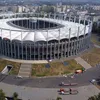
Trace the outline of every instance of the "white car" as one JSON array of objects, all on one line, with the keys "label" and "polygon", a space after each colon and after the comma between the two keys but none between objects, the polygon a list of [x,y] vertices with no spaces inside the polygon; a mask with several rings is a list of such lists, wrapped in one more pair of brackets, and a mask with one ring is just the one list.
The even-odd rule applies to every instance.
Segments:
[{"label": "white car", "polygon": [[92,79],[91,82],[93,84],[100,84],[100,79],[96,78],[98,79]]},{"label": "white car", "polygon": [[18,75],[18,76],[15,77],[21,79],[24,77]]},{"label": "white car", "polygon": [[92,83],[94,84],[95,82],[96,84],[96,80],[94,79],[92,79],[91,82]]}]

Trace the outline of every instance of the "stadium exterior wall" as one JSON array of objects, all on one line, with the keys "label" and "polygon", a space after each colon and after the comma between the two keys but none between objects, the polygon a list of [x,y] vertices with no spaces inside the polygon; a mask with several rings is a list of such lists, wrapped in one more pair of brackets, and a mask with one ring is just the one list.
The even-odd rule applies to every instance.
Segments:
[{"label": "stadium exterior wall", "polygon": [[[6,57],[17,59],[32,60],[42,60],[57,59],[64,58],[72,56],[77,55],[81,52],[89,48],[90,44],[90,42],[91,32],[86,34],[85,34],[72,39],[70,37],[70,32],[69,35],[69,39],[65,39],[64,41],[59,40],[57,43],[57,41],[55,42],[41,42],[43,43],[37,42],[37,43],[28,41],[20,42],[22,41],[12,40],[12,41],[8,39],[7,40],[2,38],[0,38],[0,54]],[[92,24],[90,22],[90,24],[92,28]]]}]

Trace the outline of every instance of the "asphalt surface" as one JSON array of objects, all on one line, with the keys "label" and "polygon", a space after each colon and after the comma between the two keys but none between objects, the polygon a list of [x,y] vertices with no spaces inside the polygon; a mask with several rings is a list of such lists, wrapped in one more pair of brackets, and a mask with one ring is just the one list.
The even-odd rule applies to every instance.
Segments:
[{"label": "asphalt surface", "polygon": [[[84,73],[76,75],[74,75],[74,78],[69,77],[71,76],[65,77],[63,76],[59,77],[55,77],[39,78],[24,78],[20,79],[14,78],[17,76],[5,75],[0,74],[0,82],[2,82],[13,85],[22,86],[32,87],[43,88],[57,88],[61,87],[58,85],[62,82],[69,83],[78,83],[78,85],[76,86],[72,86],[74,87],[83,86],[91,84],[90,81],[94,78],[100,78],[100,65],[99,65],[95,67],[93,67],[91,68],[86,70]],[[65,87],[67,86],[62,86]]]}]

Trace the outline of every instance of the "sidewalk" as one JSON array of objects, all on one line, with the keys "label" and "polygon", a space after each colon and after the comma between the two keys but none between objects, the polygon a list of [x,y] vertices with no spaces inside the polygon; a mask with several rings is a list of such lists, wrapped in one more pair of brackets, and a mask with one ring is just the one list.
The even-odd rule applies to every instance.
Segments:
[{"label": "sidewalk", "polygon": [[21,63],[34,64],[44,64],[49,62],[46,60],[24,60],[16,59],[6,58],[2,56],[1,58],[5,60],[16,62]]},{"label": "sidewalk", "polygon": [[20,67],[20,69],[18,75],[19,76],[26,77],[30,77],[31,75],[32,65],[31,64],[23,63],[22,63]]},{"label": "sidewalk", "polygon": [[90,64],[89,64],[84,60],[80,57],[76,57],[78,58],[75,58],[75,60],[78,64],[82,65],[85,69],[88,69],[92,67]]}]

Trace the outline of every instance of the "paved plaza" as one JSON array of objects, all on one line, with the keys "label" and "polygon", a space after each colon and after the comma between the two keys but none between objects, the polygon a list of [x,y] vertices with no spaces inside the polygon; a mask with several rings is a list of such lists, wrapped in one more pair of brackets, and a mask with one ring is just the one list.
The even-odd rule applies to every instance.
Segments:
[{"label": "paved plaza", "polygon": [[85,69],[88,69],[92,67],[90,64],[89,64],[84,60],[80,57],[79,57],[75,58],[75,59],[77,63],[78,64],[82,65]]},{"label": "paved plaza", "polygon": [[[16,79],[15,76],[8,76],[0,75],[0,89],[4,89],[3,90],[6,94],[6,96],[12,96],[14,92],[17,92],[19,96],[20,99],[27,100],[56,100],[56,98],[60,96],[62,99],[63,100],[88,100],[89,97],[97,94],[100,93],[100,90],[96,87],[90,83],[90,80],[94,78],[100,77],[99,72],[100,74],[100,65],[94,66],[96,67],[91,67],[88,63],[81,58],[79,57],[75,58],[76,62],[81,65],[86,69],[88,69],[83,74],[75,75],[73,79],[70,77],[62,77],[64,76],[58,77],[53,77],[37,78],[29,78],[31,79],[26,78],[20,79]],[[78,86],[72,87],[71,88],[78,90],[79,93],[76,95],[59,95],[59,93],[57,91],[61,88],[58,84],[63,81],[67,83],[78,83]],[[66,90],[70,90],[67,87],[62,87],[65,88]]]},{"label": "paved plaza", "polygon": [[[55,89],[51,88],[52,89],[44,88],[33,88],[20,86],[10,85],[4,83],[0,83],[0,89],[3,89],[7,96],[12,96],[13,93],[16,92],[19,94],[19,98],[23,99],[24,100],[50,100],[55,99],[59,96],[62,97],[62,100],[87,100],[90,96],[98,94],[100,91],[99,89],[92,85],[84,86],[76,88],[73,89],[76,89],[80,92],[76,95],[59,95],[57,91],[60,89],[58,88]],[[68,88],[64,88],[67,90],[68,90]]]}]

